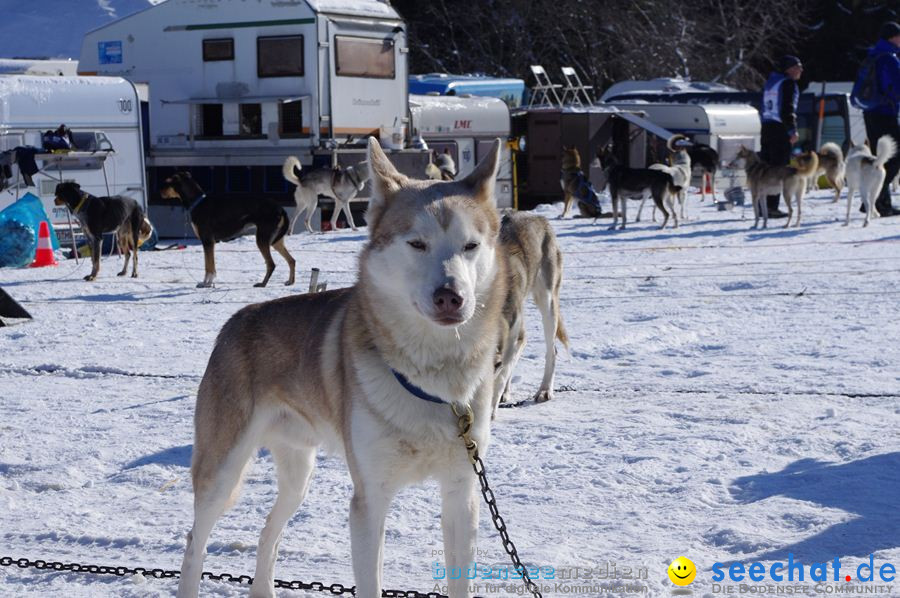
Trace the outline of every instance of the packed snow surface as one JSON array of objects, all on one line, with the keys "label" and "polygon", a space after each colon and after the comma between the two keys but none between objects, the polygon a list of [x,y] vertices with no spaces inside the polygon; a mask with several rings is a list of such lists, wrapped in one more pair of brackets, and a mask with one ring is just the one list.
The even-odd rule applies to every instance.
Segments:
[{"label": "packed snow surface", "polygon": [[[648,217],[620,232],[607,231],[608,220],[558,219],[559,206],[544,206],[564,251],[565,271],[560,304],[572,347],[557,360],[556,400],[540,405],[528,401],[540,382],[544,353],[539,314],[529,301],[527,311],[528,346],[516,371],[514,398],[523,405],[499,411],[485,465],[500,508],[524,562],[556,570],[545,596],[577,594],[560,587],[604,583],[609,595],[627,595],[619,583],[599,579],[601,569],[646,571],[645,595],[670,596],[674,590],[665,569],[680,554],[692,559],[700,571],[690,588],[695,596],[713,596],[712,564],[786,561],[789,553],[808,564],[841,558],[843,577],[869,558],[900,567],[900,341],[900,218],[876,219],[866,229],[854,205],[852,225],[843,228],[844,203],[830,203],[831,191],[819,191],[805,202],[803,226],[782,230],[783,220],[771,220],[769,230],[750,230],[752,210],[719,211],[691,194],[688,220],[678,229],[658,230]],[[35,320],[0,329],[0,556],[93,564],[178,569],[193,512],[189,472],[195,395],[217,332],[229,316],[244,305],[306,291],[309,268],[319,267],[329,289],[352,285],[366,231],[290,236],[287,245],[298,261],[298,284],[284,288],[286,267],[276,254],[277,268],[268,288],[253,288],[264,268],[251,236],[217,246],[219,281],[215,289],[195,289],[203,274],[202,250],[192,239],[186,249],[141,254],[140,279],[116,278],[120,258],[104,258],[98,281],[83,282],[90,264],[63,260],[57,268],[0,270],[0,285],[33,314]],[[353,584],[347,518],[352,484],[341,459],[321,454],[308,498],[286,528],[276,569],[278,579]],[[435,482],[405,489],[395,500],[386,524],[385,587],[434,591],[433,562],[441,562],[440,500]],[[252,576],[257,538],[276,494],[271,457],[263,451],[249,471],[241,498],[213,530],[205,570]],[[173,596],[177,581],[139,576],[115,577],[0,567],[0,596],[132,597]],[[477,563],[504,564],[507,559],[485,507],[481,510]],[[204,580],[202,596],[246,596],[248,587]],[[499,592],[478,591],[479,595],[509,595],[520,587],[507,581]],[[576,567],[592,580],[562,578]],[[307,596],[305,592],[280,590],[278,596]],[[807,577],[805,593],[817,596]]]}]

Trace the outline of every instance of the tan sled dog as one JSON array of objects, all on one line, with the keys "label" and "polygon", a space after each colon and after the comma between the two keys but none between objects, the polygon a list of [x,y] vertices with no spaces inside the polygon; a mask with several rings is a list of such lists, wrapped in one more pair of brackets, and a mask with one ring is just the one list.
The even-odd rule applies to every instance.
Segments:
[{"label": "tan sled dog", "polygon": [[[432,400],[470,407],[474,413],[473,437],[482,451],[488,443],[493,384],[493,368],[507,277],[503,255],[498,246],[499,218],[492,201],[500,146],[498,139],[484,160],[465,178],[452,182],[410,180],[395,169],[373,138],[368,139],[368,155],[373,191],[367,215],[370,240],[360,254],[358,282],[351,288],[294,296],[246,307],[233,316],[221,330],[198,391],[191,472],[194,490],[194,522],[187,541],[178,593],[180,598],[197,597],[207,542],[215,522],[236,497],[243,470],[260,445],[271,450],[278,478],[278,497],[261,533],[251,596],[272,598],[276,549],[285,524],[305,497],[319,445],[336,448],[345,455],[354,487],[349,516],[352,560],[358,598],[381,597],[385,520],[392,498],[401,487],[431,477],[440,482],[446,567],[465,567],[474,554],[479,509],[477,482],[450,407]],[[449,580],[450,597],[469,597],[466,579]]]},{"label": "tan sled dog", "polygon": [[500,242],[508,260],[508,291],[502,314],[500,341],[498,347],[498,362],[495,368],[494,402],[492,416],[496,416],[497,405],[509,399],[512,373],[525,346],[524,311],[526,297],[530,293],[541,314],[546,346],[544,375],[538,391],[534,396],[536,402],[552,400],[556,356],[555,339],[559,339],[568,348],[568,339],[560,314],[559,297],[562,275],[562,256],[552,227],[544,217],[521,212],[514,212],[503,217],[500,232]]},{"label": "tan sled dog", "polygon": [[796,226],[800,225],[802,200],[808,183],[807,179],[815,174],[818,168],[818,155],[814,152],[807,152],[796,157],[797,167],[787,166],[774,166],[762,161],[756,152],[742,145],[731,165],[743,160],[749,188],[751,192],[755,218],[753,229],[757,228],[760,220],[763,220],[763,229],[767,228],[768,214],[766,199],[767,195],[783,194],[788,211],[785,228],[789,227],[793,216],[792,197],[796,198],[797,206]]}]

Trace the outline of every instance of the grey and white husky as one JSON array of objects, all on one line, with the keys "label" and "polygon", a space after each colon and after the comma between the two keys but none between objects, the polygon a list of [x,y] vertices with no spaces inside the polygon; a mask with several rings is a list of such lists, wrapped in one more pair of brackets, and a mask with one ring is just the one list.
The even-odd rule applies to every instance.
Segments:
[{"label": "grey and white husky", "polygon": [[344,212],[347,223],[353,230],[357,230],[350,208],[350,202],[365,186],[368,179],[368,170],[364,162],[355,166],[328,168],[319,168],[306,173],[302,173],[302,163],[294,156],[288,156],[283,165],[283,177],[296,186],[294,194],[296,210],[290,224],[290,233],[293,234],[296,221],[305,212],[306,216],[304,221],[307,232],[313,232],[311,223],[318,201],[319,194],[334,198],[335,203],[330,222],[332,230],[336,230],[339,213]]},{"label": "grey and white husky", "polygon": [[[358,282],[350,288],[288,297],[246,307],[235,314],[221,329],[198,391],[191,470],[194,492],[194,517],[182,566],[178,597],[197,597],[207,542],[216,521],[237,496],[242,473],[260,446],[272,453],[278,480],[278,497],[261,533],[251,597],[273,597],[276,550],[285,524],[304,499],[315,464],[317,447],[324,446],[345,455],[354,487],[348,519],[357,598],[381,597],[385,521],[392,499],[403,486],[431,477],[440,483],[446,568],[467,566],[474,554],[479,510],[477,482],[450,406],[470,407],[475,415],[471,434],[482,452],[487,447],[494,381],[493,369],[508,278],[499,239],[500,220],[492,202],[500,145],[498,139],[484,160],[465,178],[451,182],[413,180],[397,172],[374,138],[369,138],[367,155],[374,190],[367,214],[369,240],[359,256]],[[455,598],[469,596],[468,579],[449,579],[449,595]]]},{"label": "grey and white husky", "polygon": [[534,396],[536,402],[552,400],[556,355],[555,340],[559,339],[568,348],[568,339],[560,313],[559,296],[562,278],[562,255],[554,232],[549,222],[541,216],[520,212],[504,215],[501,223],[500,242],[508,262],[508,290],[502,313],[500,338],[495,376],[493,415],[495,415],[498,404],[509,400],[512,372],[525,346],[524,307],[529,292],[541,314],[546,347],[544,374],[540,387]]}]

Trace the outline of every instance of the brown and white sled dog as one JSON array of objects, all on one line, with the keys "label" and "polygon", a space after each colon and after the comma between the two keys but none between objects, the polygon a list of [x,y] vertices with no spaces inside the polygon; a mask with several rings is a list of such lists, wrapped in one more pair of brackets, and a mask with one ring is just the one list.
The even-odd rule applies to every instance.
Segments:
[{"label": "brown and white sled dog", "polygon": [[355,166],[328,168],[318,168],[304,174],[299,159],[290,155],[283,164],[283,175],[286,180],[296,185],[294,196],[296,210],[290,224],[290,234],[293,234],[296,221],[305,212],[305,226],[308,232],[313,232],[311,223],[318,201],[319,194],[334,198],[335,203],[330,222],[332,230],[337,230],[337,222],[340,212],[344,213],[347,223],[353,230],[357,230],[350,208],[350,202],[365,186],[368,179],[368,170],[363,162]]},{"label": "brown and white sled dog", "polygon": [[845,174],[847,190],[847,213],[844,225],[849,225],[852,200],[855,190],[859,191],[866,210],[864,226],[868,225],[872,217],[879,217],[874,205],[883,185],[886,174],[884,164],[896,154],[898,148],[893,138],[887,134],[878,139],[874,157],[866,145],[856,146],[848,153],[845,169]]},{"label": "brown and white sled dog", "polygon": [[562,277],[562,256],[552,227],[544,217],[521,212],[514,212],[503,217],[500,232],[500,243],[508,261],[508,290],[502,313],[498,358],[495,368],[494,400],[492,418],[496,415],[497,404],[509,400],[512,374],[525,346],[524,311],[526,297],[530,293],[541,314],[546,347],[544,375],[540,386],[534,397],[536,402],[552,400],[556,356],[555,339],[559,339],[568,348],[568,338],[560,315],[559,295]]},{"label": "brown and white sled dog", "polygon": [[[450,406],[433,402],[435,398],[474,411],[473,437],[482,451],[488,443],[493,386],[493,369],[507,276],[499,243],[499,217],[493,205],[493,188],[498,165],[500,140],[471,174],[455,182],[412,180],[397,171],[372,137],[368,140],[368,157],[374,191],[367,215],[370,240],[360,254],[358,282],[350,288],[288,297],[246,307],[234,315],[222,328],[198,391],[191,472],[194,490],[194,524],[188,536],[178,592],[179,598],[197,597],[207,542],[216,520],[237,496],[242,471],[261,445],[271,450],[278,478],[278,497],[261,533],[251,596],[273,597],[276,550],[284,526],[305,497],[320,444],[336,449],[345,455],[354,487],[348,518],[357,598],[381,597],[385,517],[399,488],[432,476],[440,482],[446,567],[465,567],[474,554],[479,510],[477,482]],[[449,580],[449,595],[455,598],[468,596],[467,579]]]},{"label": "brown and white sled dog", "polygon": [[793,214],[791,198],[796,198],[797,206],[796,226],[800,225],[802,200],[808,183],[807,179],[816,173],[818,166],[818,155],[812,151],[802,154],[796,158],[797,166],[774,166],[762,161],[756,152],[742,145],[731,165],[742,161],[746,172],[747,182],[751,192],[755,218],[753,229],[757,228],[761,218],[763,222],[763,229],[767,228],[768,212],[766,199],[767,195],[782,194],[788,209],[786,228],[790,225]]},{"label": "brown and white sled dog", "polygon": [[824,174],[828,182],[835,191],[835,195],[832,203],[838,203],[844,184],[844,179],[845,163],[843,153],[840,147],[835,143],[829,142],[822,145],[817,153],[818,157],[818,168],[814,176],[809,179],[808,191],[819,188],[818,183],[819,177]]}]

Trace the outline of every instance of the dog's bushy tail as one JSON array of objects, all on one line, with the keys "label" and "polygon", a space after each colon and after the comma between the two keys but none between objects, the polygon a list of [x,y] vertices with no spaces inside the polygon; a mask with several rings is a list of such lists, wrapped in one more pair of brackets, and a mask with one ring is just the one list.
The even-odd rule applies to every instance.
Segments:
[{"label": "dog's bushy tail", "polygon": [[799,175],[806,177],[814,175],[818,168],[819,163],[818,156],[816,152],[811,151],[799,156],[797,160],[796,170]]},{"label": "dog's bushy tail", "polygon": [[839,145],[833,142],[829,142],[822,145],[818,152],[819,156],[832,156],[838,163],[843,163],[844,159],[843,153]]},{"label": "dog's bushy tail", "polygon": [[285,160],[282,171],[285,179],[295,185],[300,185],[299,175],[302,169],[302,165],[298,158],[294,156],[288,156]]},{"label": "dog's bushy tail", "polygon": [[894,157],[897,152],[897,145],[894,139],[889,135],[883,135],[878,140],[876,148],[877,152],[875,158],[875,166],[881,168],[889,160]]}]

